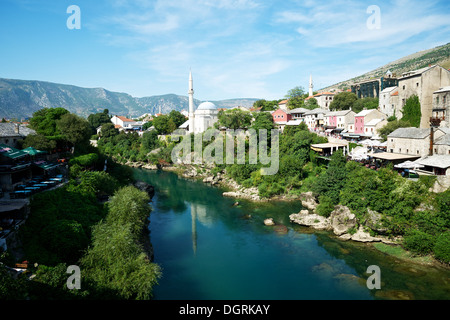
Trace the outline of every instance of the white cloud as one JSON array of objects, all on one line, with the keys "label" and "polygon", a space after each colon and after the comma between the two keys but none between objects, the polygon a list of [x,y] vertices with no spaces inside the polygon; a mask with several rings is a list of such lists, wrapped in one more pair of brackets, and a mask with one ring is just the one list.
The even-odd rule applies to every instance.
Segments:
[{"label": "white cloud", "polygon": [[373,13],[367,13],[368,4],[354,1],[343,3],[339,0],[329,2],[309,8],[295,11],[289,10],[276,13],[274,21],[279,24],[291,24],[298,33],[305,37],[310,44],[317,47],[335,47],[350,44],[363,44],[367,46],[391,46],[402,42],[412,37],[428,31],[434,30],[441,32],[450,28],[450,13],[442,12],[437,12],[434,3],[428,3],[413,1],[396,1],[379,4],[381,23],[381,29],[368,29],[366,22]]}]

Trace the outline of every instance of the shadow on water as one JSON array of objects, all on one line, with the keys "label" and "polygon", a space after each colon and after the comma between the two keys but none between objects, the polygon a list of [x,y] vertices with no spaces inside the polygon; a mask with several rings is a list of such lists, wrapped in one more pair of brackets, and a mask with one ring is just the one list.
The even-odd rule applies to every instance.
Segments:
[{"label": "shadow on water", "polygon": [[[153,211],[150,225],[152,241],[155,252],[155,262],[160,263],[163,269],[163,277],[155,291],[155,299],[374,299],[449,299],[450,272],[446,269],[412,264],[382,253],[368,244],[339,240],[331,232],[315,231],[289,222],[289,215],[302,209],[300,201],[253,202],[239,199],[239,204],[234,206],[236,199],[222,197],[223,189],[209,186],[200,181],[187,180],[169,172],[134,169],[135,177],[154,185],[156,193],[152,203]],[[369,265],[378,265],[381,271],[381,290],[367,288],[366,281],[370,274],[366,273]],[[273,218],[276,226],[265,226],[263,222],[267,218]]]}]

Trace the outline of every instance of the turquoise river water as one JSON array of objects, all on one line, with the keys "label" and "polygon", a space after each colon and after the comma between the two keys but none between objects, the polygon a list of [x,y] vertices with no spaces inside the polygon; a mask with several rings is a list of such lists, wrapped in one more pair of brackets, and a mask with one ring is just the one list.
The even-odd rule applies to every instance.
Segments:
[{"label": "turquoise river water", "polygon": [[[222,197],[222,189],[207,185],[202,182],[181,178],[170,172],[134,169],[135,178],[142,180],[154,186],[156,193],[152,200],[152,209],[149,228],[154,251],[154,261],[162,267],[163,276],[154,290],[154,299],[159,300],[294,300],[347,299],[351,300],[386,299],[450,299],[450,270],[441,267],[418,265],[403,261],[380,252],[368,244],[338,240],[332,233],[315,231],[289,222],[289,214],[298,212],[302,207],[299,201],[259,203]],[[365,273],[371,264],[380,267],[381,289],[368,289],[366,282],[372,273]],[[277,226],[265,226],[262,221],[267,218],[273,218]],[[240,205],[233,205],[238,200]]]}]

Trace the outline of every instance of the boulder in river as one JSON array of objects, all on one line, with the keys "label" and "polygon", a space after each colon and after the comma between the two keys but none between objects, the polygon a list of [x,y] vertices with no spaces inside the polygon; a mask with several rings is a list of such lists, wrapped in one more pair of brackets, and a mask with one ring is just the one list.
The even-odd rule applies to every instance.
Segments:
[{"label": "boulder in river", "polygon": [[150,197],[150,199],[152,199],[154,195],[155,191],[154,192],[154,187],[147,183],[143,181],[136,181],[133,185],[138,189],[142,191],[148,192],[147,193]]}]

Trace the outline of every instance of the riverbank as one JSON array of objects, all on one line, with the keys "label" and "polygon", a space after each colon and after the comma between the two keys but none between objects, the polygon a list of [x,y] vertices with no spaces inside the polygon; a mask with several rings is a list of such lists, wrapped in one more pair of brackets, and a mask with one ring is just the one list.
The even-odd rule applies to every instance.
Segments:
[{"label": "riverbank", "polygon": [[285,201],[300,200],[304,209],[297,213],[290,213],[289,216],[291,223],[297,224],[308,227],[314,230],[325,230],[331,232],[341,241],[352,241],[372,244],[373,247],[379,251],[392,256],[415,263],[431,265],[430,264],[442,266],[449,268],[449,266],[442,263],[430,256],[424,257],[419,257],[408,251],[402,247],[403,237],[397,237],[393,238],[382,235],[383,230],[379,225],[381,215],[374,211],[368,210],[369,219],[363,223],[357,220],[347,207],[338,205],[328,218],[318,215],[315,211],[318,204],[311,192],[303,193],[299,195],[279,195],[268,198],[263,198],[259,196],[257,187],[246,188],[227,176],[222,172],[213,173],[212,168],[205,165],[181,165],[159,166],[136,162],[125,164],[132,167],[153,170],[160,170],[172,172],[183,178],[198,180],[210,185],[222,188],[226,190],[222,195],[225,197],[232,197],[238,199],[244,199],[256,202]]}]

